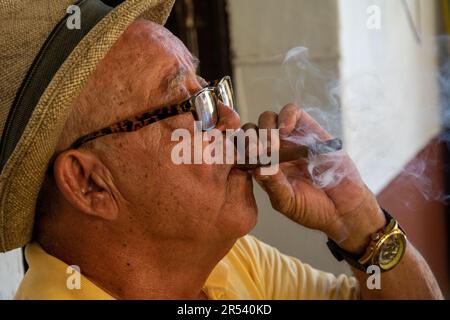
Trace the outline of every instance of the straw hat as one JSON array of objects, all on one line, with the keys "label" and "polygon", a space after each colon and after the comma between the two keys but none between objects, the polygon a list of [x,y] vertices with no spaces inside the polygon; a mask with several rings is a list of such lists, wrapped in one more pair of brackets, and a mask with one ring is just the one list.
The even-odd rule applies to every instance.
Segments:
[{"label": "straw hat", "polygon": [[[139,16],[161,24],[165,23],[175,0],[126,0],[115,8],[107,6],[99,0],[0,0],[0,97],[0,128],[2,132],[0,163],[0,251],[7,251],[24,245],[30,241],[32,234],[36,201],[49,160],[53,154],[67,118],[73,100],[79,93],[98,63],[127,27]],[[81,29],[70,28],[67,19],[72,19],[78,7]],[[67,7],[76,4],[75,10]]]}]

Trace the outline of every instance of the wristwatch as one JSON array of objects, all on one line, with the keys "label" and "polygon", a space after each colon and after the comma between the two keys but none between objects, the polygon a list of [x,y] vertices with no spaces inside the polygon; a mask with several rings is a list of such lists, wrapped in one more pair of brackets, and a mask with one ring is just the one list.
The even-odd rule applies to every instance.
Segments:
[{"label": "wristwatch", "polygon": [[339,261],[346,261],[355,268],[365,272],[369,266],[378,266],[382,273],[391,270],[399,264],[405,252],[407,242],[405,233],[398,223],[386,210],[382,209],[387,221],[386,226],[377,232],[371,235],[371,240],[364,254],[360,257],[354,255],[340,248],[333,240],[329,239],[327,245],[334,257]]}]

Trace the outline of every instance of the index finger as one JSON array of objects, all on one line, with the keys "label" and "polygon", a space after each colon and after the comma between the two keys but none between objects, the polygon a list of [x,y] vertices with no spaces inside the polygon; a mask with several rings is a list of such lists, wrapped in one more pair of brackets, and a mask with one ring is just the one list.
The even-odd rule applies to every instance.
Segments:
[{"label": "index finger", "polygon": [[332,139],[333,138],[325,129],[321,127],[319,123],[310,116],[307,112],[303,110],[295,104],[288,104],[283,108],[279,114],[278,119],[278,125],[280,129],[280,135],[283,139],[291,135],[302,136],[307,136],[312,135],[316,138],[323,141]]}]

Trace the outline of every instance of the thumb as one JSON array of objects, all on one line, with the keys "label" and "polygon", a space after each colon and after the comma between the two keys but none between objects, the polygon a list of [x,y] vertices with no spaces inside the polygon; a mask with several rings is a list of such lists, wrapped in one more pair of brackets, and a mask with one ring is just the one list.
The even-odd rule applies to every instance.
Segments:
[{"label": "thumb", "polygon": [[261,174],[261,167],[253,171],[253,176],[255,180],[268,194],[273,208],[278,211],[287,214],[292,211],[294,202],[294,192],[291,185],[287,179],[284,173],[278,168],[277,172],[273,175]]}]

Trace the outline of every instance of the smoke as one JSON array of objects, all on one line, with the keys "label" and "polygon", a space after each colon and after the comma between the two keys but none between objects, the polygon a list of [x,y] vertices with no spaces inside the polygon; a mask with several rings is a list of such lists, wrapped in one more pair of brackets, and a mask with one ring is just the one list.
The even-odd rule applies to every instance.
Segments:
[{"label": "smoke", "polygon": [[338,79],[335,73],[320,67],[310,61],[308,48],[303,47],[297,47],[290,50],[286,55],[282,65],[282,81],[289,84],[289,86],[296,103],[301,106],[306,111],[334,136],[340,136],[342,131],[340,117],[340,88]]},{"label": "smoke", "polygon": [[450,139],[450,36],[442,36],[437,38],[437,54],[440,58],[439,65],[439,71],[437,77],[439,83],[440,89],[440,96],[442,115],[442,133],[440,137],[441,141],[447,144],[447,147],[449,147]]},{"label": "smoke", "polygon": [[[349,146],[352,157],[356,157],[360,165],[379,163],[381,167],[389,167],[389,155],[396,152],[400,155],[404,152],[402,145],[396,144],[397,140],[394,135],[385,148],[376,148],[380,140],[380,135],[387,127],[386,119],[395,119],[398,123],[398,136],[402,137],[404,126],[411,125],[411,121],[416,121],[420,127],[420,119],[413,119],[402,110],[396,110],[393,106],[406,97],[386,95],[384,89],[391,79],[382,78],[375,69],[356,75],[340,84],[336,73],[313,63],[309,57],[308,49],[303,47],[295,47],[286,54],[281,69],[282,75],[279,83],[289,87],[291,98],[318,122],[324,128],[335,137],[345,140],[343,136],[342,119],[341,94],[345,88],[345,108],[367,115],[363,121],[359,118],[346,117],[345,131],[358,135],[358,141],[365,141],[365,146]],[[434,172],[442,172],[448,169],[438,167],[443,163],[439,159],[444,151],[437,146],[426,152],[420,152],[417,156],[411,155],[410,159],[414,159],[403,168],[391,168],[395,174],[390,178],[399,177],[395,180],[404,184],[406,189],[416,191],[411,193],[411,198],[418,194],[426,200],[446,202],[450,200],[450,196],[445,193],[443,176],[436,176]],[[439,142],[450,146],[450,37],[441,37],[432,41],[426,54],[441,58],[437,74],[423,75],[424,81],[436,82],[439,86],[440,94],[439,101],[423,101],[423,109],[432,112],[441,108],[441,133],[438,138]],[[310,156],[308,164],[308,172],[314,184],[321,188],[330,188],[340,183],[344,177],[348,177],[353,172],[348,172],[342,162],[343,156],[339,152],[332,155],[322,156]],[[321,140],[317,134],[306,134],[304,128],[298,127],[297,130],[300,135],[290,136],[287,140],[293,143],[311,145]],[[404,199],[404,204],[409,207],[413,199]],[[380,170],[379,175],[386,174]],[[376,167],[373,172],[378,173]],[[437,103],[441,106],[433,105]]]},{"label": "smoke", "polygon": [[[411,203],[415,202],[412,197],[418,194],[423,197],[426,201],[436,201],[448,204],[450,197],[446,192],[446,186],[445,177],[448,176],[449,169],[444,161],[446,150],[449,150],[450,144],[450,36],[441,36],[434,39],[434,44],[430,45],[430,53],[439,60],[437,71],[432,75],[431,80],[437,82],[439,89],[439,108],[441,112],[440,116],[441,131],[433,145],[425,150],[422,150],[403,170],[398,181],[417,192],[411,192],[411,199],[404,199],[405,206],[411,209]],[[422,106],[429,109],[429,105]]]},{"label": "smoke", "polygon": [[[327,131],[335,137],[341,138],[342,129],[340,111],[340,93],[341,89],[335,73],[320,67],[310,61],[308,49],[303,47],[297,47],[290,50],[286,55],[282,65],[282,77],[281,81],[288,84],[295,103],[300,106],[310,115]],[[331,154],[318,156],[310,154],[308,161],[307,170],[312,181],[318,188],[330,188],[338,185],[347,174],[342,164],[343,152],[336,152]],[[295,144],[312,145],[324,140],[317,133],[305,128],[301,125],[294,130],[294,133],[284,140]]]}]

